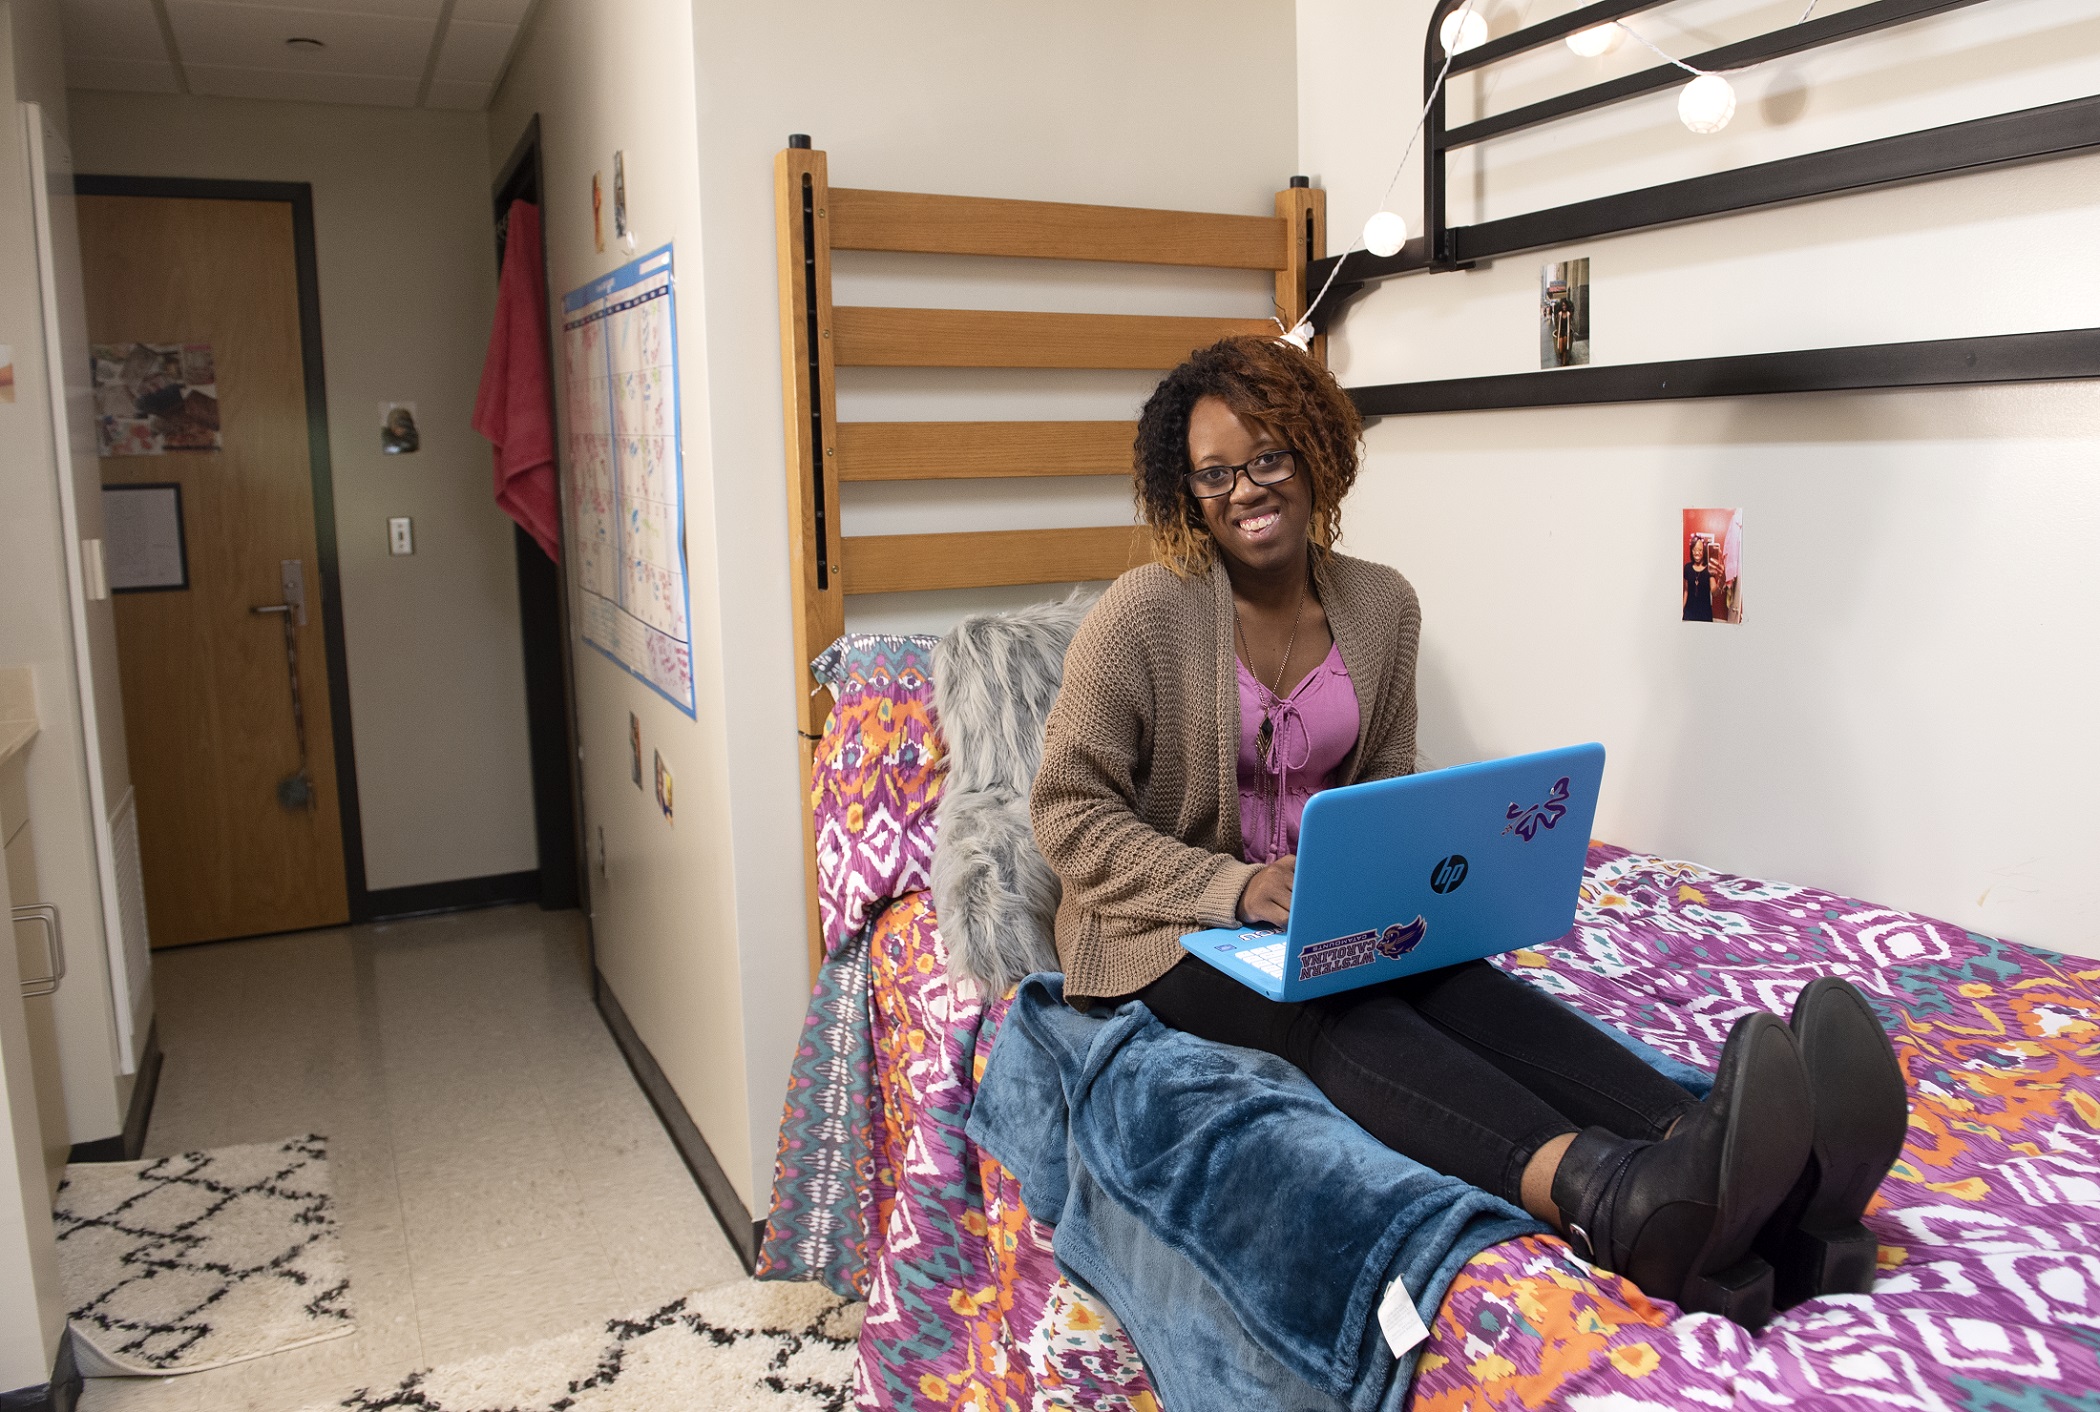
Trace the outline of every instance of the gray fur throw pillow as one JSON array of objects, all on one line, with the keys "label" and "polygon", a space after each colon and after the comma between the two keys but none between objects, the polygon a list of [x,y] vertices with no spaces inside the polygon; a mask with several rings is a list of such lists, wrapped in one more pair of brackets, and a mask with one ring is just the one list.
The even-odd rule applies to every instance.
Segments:
[{"label": "gray fur throw pillow", "polygon": [[1046,717],[1060,687],[1066,649],[1094,597],[1076,592],[1063,602],[1038,604],[1010,612],[977,614],[963,619],[934,649],[934,703],[949,756],[948,780],[936,812],[937,836],[930,881],[952,979],[971,979],[994,997],[1030,973],[1059,969],[1052,930],[1062,885],[1037,850],[1029,814],[1029,796],[1040,762]]}]

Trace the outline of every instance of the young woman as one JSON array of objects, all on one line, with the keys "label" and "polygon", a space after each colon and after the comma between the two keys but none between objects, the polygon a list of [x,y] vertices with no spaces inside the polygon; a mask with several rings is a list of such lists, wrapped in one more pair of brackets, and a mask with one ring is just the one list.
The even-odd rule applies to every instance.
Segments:
[{"label": "young woman", "polygon": [[1703,537],[1695,537],[1691,542],[1688,561],[1683,570],[1683,596],[1682,619],[1686,621],[1714,622],[1713,595],[1715,575],[1711,567],[1708,541]]},{"label": "young woman", "polygon": [[1137,498],[1161,560],[1120,577],[1075,635],[1048,727],[1031,809],[1039,848],[1065,884],[1055,932],[1071,998],[1141,998],[1164,1023],[1213,1040],[1265,1050],[1295,1063],[1346,1113],[1390,1147],[1514,1202],[1566,1234],[1578,1253],[1685,1307],[1758,1322],[1773,1303],[1772,1273],[1752,1245],[1782,1265],[1782,1298],[1871,1286],[1875,1245],[1858,1218],[1899,1151],[1906,1119],[1903,1083],[1888,1041],[1859,994],[1841,980],[1816,981],[1797,1002],[1791,1023],[1761,1011],[1736,1023],[1703,1103],[1530,985],[1479,961],[1301,1004],[1274,1003],[1181,952],[1178,936],[1203,927],[1288,922],[1298,821],[1310,793],[1414,769],[1419,609],[1414,591],[1395,570],[1335,552],[1339,506],[1356,475],[1360,417],[1326,370],[1294,348],[1263,339],[1232,339],[1201,351],[1165,379],[1143,409],[1137,440]]}]

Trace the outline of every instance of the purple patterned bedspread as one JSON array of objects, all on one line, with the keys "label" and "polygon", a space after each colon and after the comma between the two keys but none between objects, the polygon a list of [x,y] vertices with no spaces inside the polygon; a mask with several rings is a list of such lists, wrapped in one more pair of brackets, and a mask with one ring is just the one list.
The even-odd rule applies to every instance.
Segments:
[{"label": "purple patterned bedspread", "polygon": [[[1867,1219],[1883,1243],[1878,1293],[1811,1301],[1754,1337],[1714,1315],[1687,1315],[1575,1260],[1557,1238],[1525,1238],[1482,1253],[1461,1274],[1433,1327],[1412,1395],[1416,1412],[1557,1407],[1577,1412],[1646,1412],[1693,1407],[1892,1408],[1920,1412],[2100,1412],[2100,963],[2054,956],[1829,894],[1594,846],[1576,929],[1561,944],[1504,958],[1506,967],[1676,1056],[1710,1064],[1734,1017],[1752,1006],[1784,1011],[1813,974],[1844,973],[1870,993],[1895,1038],[1915,1099],[1907,1150]],[[965,1141],[962,1126],[1002,1007],[950,984],[930,903],[915,892],[885,910],[869,939],[876,1094],[868,1246],[870,1277],[857,1395],[865,1408],[1157,1409],[1140,1361],[1112,1314],[1057,1275],[1045,1229],[1026,1215],[1011,1177]]]}]

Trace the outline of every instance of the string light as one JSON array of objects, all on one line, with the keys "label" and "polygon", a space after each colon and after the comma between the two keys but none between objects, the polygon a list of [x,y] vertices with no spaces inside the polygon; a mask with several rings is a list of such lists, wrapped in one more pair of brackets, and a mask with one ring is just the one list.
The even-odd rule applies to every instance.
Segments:
[{"label": "string light", "polygon": [[1488,39],[1488,27],[1486,21],[1469,6],[1450,13],[1442,22],[1439,31],[1440,42],[1447,55],[1456,55],[1478,47]]},{"label": "string light", "polygon": [[1681,90],[1678,103],[1679,118],[1695,134],[1709,135],[1725,128],[1733,116],[1737,105],[1735,91],[1721,74],[1708,72],[1697,76]]},{"label": "string light", "polygon": [[1404,217],[1392,211],[1379,211],[1367,221],[1363,231],[1362,242],[1369,253],[1382,258],[1394,255],[1405,245],[1408,232]]},{"label": "string light", "polygon": [[[1378,209],[1365,223],[1359,241],[1341,254],[1297,325],[1283,331],[1279,341],[1307,351],[1316,333],[1311,317],[1333,286],[1350,254],[1360,247],[1378,258],[1390,258],[1404,248],[1408,232],[1405,217],[1383,207],[1400,177],[1458,54],[1478,47],[1488,40],[1488,24],[1475,10],[1480,0],[1466,0],[1465,4],[1445,17],[1439,26],[1439,40],[1447,56],[1432,85]],[[1564,43],[1580,58],[1597,58],[1614,51],[1627,36],[1693,76],[1679,93],[1678,112],[1682,123],[1695,134],[1708,135],[1724,130],[1733,117],[1738,103],[1733,87],[1722,74],[1697,68],[1661,49],[1627,24],[1610,21],[1568,34]],[[1809,0],[1797,24],[1809,20],[1820,0]]]},{"label": "string light", "polygon": [[1581,58],[1597,58],[1616,50],[1626,33],[1616,22],[1607,22],[1567,35],[1565,43],[1572,52]]},{"label": "string light", "polygon": [[[1405,239],[1406,224],[1403,216],[1385,209],[1385,204],[1399,180],[1449,74],[1455,54],[1447,40],[1445,61],[1430,88],[1399,162],[1380,201],[1378,211],[1367,223],[1359,244],[1368,250],[1374,226],[1378,228],[1381,244],[1396,225],[1401,237],[1387,254],[1396,253]],[[1284,331],[1278,341],[1308,352],[1316,332],[1312,316],[1332,288],[1348,258],[1359,246],[1353,245],[1337,258],[1320,290],[1308,304],[1304,315],[1294,326]],[[1473,12],[1480,0],[1466,0],[1459,10],[1447,17],[1441,31],[1463,41],[1468,18],[1479,19]],[[1480,20],[1480,33],[1485,36],[1485,22]],[[1390,223],[1380,224],[1385,217]]]},{"label": "string light", "polygon": [[[1621,24],[1614,26],[1671,64],[1693,75],[1693,79],[1680,91],[1678,109],[1680,119],[1689,130],[1697,134],[1709,135],[1725,128],[1736,111],[1736,99],[1733,88],[1722,75],[1697,68],[1662,49],[1630,26]],[[1815,0],[1811,0],[1809,9],[1813,10]]]}]

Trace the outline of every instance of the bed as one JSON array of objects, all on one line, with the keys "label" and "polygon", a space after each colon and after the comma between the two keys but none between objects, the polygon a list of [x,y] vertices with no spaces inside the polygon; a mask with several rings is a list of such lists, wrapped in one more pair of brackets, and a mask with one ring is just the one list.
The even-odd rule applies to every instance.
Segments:
[{"label": "bed", "polygon": [[[2100,1385],[2100,962],[2048,954],[1852,898],[1593,844],[1575,931],[1556,945],[1505,957],[1506,968],[1682,1060],[1710,1063],[1736,1014],[1754,1006],[1783,1010],[1812,974],[1843,973],[1868,992],[1896,1039],[1915,1105],[1907,1148],[1867,1218],[1883,1247],[1877,1294],[1819,1299],[1782,1315],[1755,1338],[1717,1316],[1684,1316],[1617,1277],[1587,1269],[1554,1237],[1507,1241],[1470,1261],[1441,1306],[1411,1392],[1415,1410],[1866,1405],[1966,1412],[2093,1408]],[[996,1040],[1006,1001],[952,982],[926,880],[944,752],[931,704],[927,638],[847,638],[821,665],[838,698],[815,753],[814,800],[828,949],[784,1114],[773,1215],[760,1274],[823,1279],[868,1303],[857,1370],[859,1406],[902,1409],[1156,1408],[1142,1359],[1112,1312],[1058,1274],[1046,1229],[1027,1214],[1014,1179],[963,1137],[974,1085]]]},{"label": "bed", "polygon": [[[857,1403],[884,1409],[1157,1409],[1142,1357],[1110,1309],[1059,1275],[1047,1229],[1027,1213],[1015,1178],[967,1140],[964,1126],[1008,999],[953,980],[928,888],[945,748],[932,708],[930,638],[844,636],[847,594],[1110,578],[1145,554],[1140,536],[1123,528],[847,537],[838,516],[841,481],[1128,473],[1128,422],[845,423],[835,419],[836,367],[1163,368],[1214,337],[1268,327],[1263,321],[832,307],[832,249],[1196,265],[1273,272],[1280,320],[1304,313],[1306,267],[1325,253],[1323,194],[1294,179],[1265,218],[833,189],[823,154],[798,138],[775,160],[796,660],[816,663],[817,691],[798,680],[807,775],[812,997],[785,1106],[761,1277],[818,1280],[867,1304],[857,1372]],[[1416,1412],[1563,1407],[1582,1412],[1747,1405],[2023,1412],[2100,1407],[2100,963],[2046,954],[1885,907],[1600,844],[1592,846],[1576,929],[1556,945],[1505,957],[1506,968],[1680,1060],[1711,1063],[1734,1017],[1751,1006],[1783,1011],[1812,974],[1843,973],[1868,992],[1894,1036],[1914,1097],[1909,1143],[1867,1219],[1881,1241],[1882,1279],[1875,1296],[1813,1300],[1754,1336],[1715,1316],[1690,1316],[1580,1262],[1554,1237],[1527,1237],[1489,1248],[1466,1265],[1437,1312],[1409,1394]]]}]

